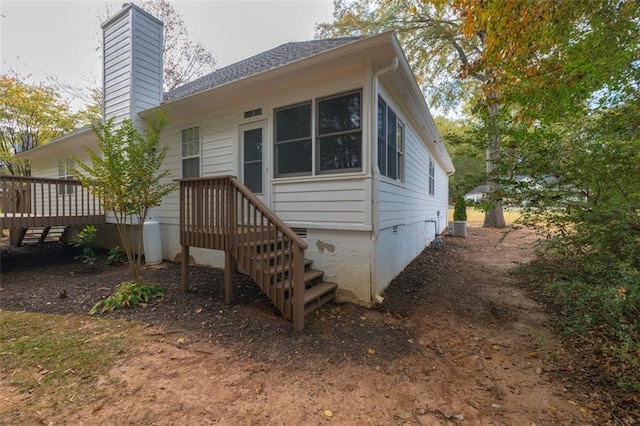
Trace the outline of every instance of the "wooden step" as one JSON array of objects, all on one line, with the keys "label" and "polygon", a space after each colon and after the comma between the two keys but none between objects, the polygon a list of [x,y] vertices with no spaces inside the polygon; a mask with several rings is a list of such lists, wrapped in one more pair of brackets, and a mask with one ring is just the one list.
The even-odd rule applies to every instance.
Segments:
[{"label": "wooden step", "polygon": [[[305,290],[304,301],[305,305],[306,305],[315,300],[322,297],[328,293],[333,292],[337,288],[337,284],[335,283],[323,281],[323,282],[316,285]],[[335,293],[332,294],[335,296]]]},{"label": "wooden step", "polygon": [[[305,271],[304,278],[305,287],[311,287],[306,285],[318,279],[321,279],[324,275],[324,271],[310,269]],[[275,284],[277,286],[278,290],[282,290],[287,291],[291,288],[291,281],[288,276],[284,281],[280,281]]]},{"label": "wooden step", "polygon": [[[288,263],[283,265],[279,264],[275,265],[271,265],[267,268],[260,268],[261,264],[257,264],[256,271],[257,272],[265,273],[271,276],[284,273],[289,271],[292,265]],[[312,264],[312,260],[306,259],[304,260],[305,270],[306,270],[308,266]]]}]

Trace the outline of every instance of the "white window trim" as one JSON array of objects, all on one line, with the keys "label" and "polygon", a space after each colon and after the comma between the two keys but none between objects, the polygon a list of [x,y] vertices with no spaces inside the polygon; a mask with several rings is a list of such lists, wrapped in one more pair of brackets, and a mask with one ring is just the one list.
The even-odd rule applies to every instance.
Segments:
[{"label": "white window trim", "polygon": [[[386,107],[384,117],[386,121],[388,118],[388,110],[390,109],[396,117],[396,137],[397,139],[398,130],[402,127],[402,141],[403,151],[398,150],[398,145],[396,140],[396,153],[395,157],[397,162],[400,153],[402,164],[398,162],[396,164],[396,177],[395,179],[388,176],[380,171],[380,179],[389,183],[393,183],[402,186],[404,186],[406,179],[406,133],[407,125],[400,117],[400,116],[385,98],[379,94],[377,99],[383,101]],[[379,158],[381,154],[384,154],[386,163],[388,160],[388,154],[387,150],[388,142],[387,138],[388,132],[388,123],[385,124],[385,153],[380,153],[377,139],[375,145]],[[375,126],[378,128],[378,113],[379,103],[376,102],[375,116],[376,120]]]}]

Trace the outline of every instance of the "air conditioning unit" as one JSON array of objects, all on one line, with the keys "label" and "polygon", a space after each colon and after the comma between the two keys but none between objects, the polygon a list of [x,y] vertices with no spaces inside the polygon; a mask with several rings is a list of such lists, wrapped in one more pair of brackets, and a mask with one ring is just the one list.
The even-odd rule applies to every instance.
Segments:
[{"label": "air conditioning unit", "polygon": [[467,235],[467,222],[465,221],[451,221],[453,222],[449,222],[449,227],[451,231],[451,235],[453,236],[466,237]]}]

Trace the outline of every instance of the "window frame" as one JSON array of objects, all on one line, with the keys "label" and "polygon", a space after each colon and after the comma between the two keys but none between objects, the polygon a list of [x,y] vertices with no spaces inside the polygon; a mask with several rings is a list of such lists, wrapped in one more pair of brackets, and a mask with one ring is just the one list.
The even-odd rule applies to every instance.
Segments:
[{"label": "window frame", "polygon": [[[315,104],[314,148],[314,153],[316,158],[315,165],[315,175],[341,174],[348,173],[355,173],[362,172],[363,168],[363,126],[362,101],[363,97],[361,88],[360,89],[344,92],[316,99]],[[320,103],[327,101],[350,96],[356,94],[359,96],[359,127],[357,128],[344,130],[322,134],[320,134]],[[321,139],[326,138],[330,138],[338,136],[347,136],[350,135],[359,135],[360,155],[359,161],[360,167],[338,168],[334,169],[322,170],[321,147],[322,149]]]},{"label": "window frame", "polygon": [[[75,162],[72,157],[67,157],[63,158],[58,158],[58,179],[73,180],[76,178],[71,174],[71,170],[75,170]],[[74,185],[64,184],[60,184],[58,187],[58,194],[61,195],[69,194],[73,194],[74,190]]]},{"label": "window frame", "polygon": [[[405,183],[406,133],[406,125],[401,119],[398,114],[383,97],[382,95],[378,95],[376,115],[377,141],[376,145],[377,151],[377,165],[380,176],[393,182],[400,183]],[[392,160],[394,167],[390,169],[389,165]],[[385,122],[380,123],[381,116]],[[394,127],[392,133],[390,127]],[[393,137],[393,141],[389,140]]]},{"label": "window frame", "polygon": [[[365,170],[364,165],[364,159],[363,122],[365,118],[363,112],[363,88],[358,88],[320,97],[314,97],[310,99],[275,108],[273,110],[273,179],[297,177],[307,177],[361,173]],[[359,128],[322,134],[319,127],[321,103],[333,99],[354,95],[359,95]],[[321,138],[358,134],[360,167],[321,170]],[[306,137],[278,140],[278,112],[306,105],[310,105],[310,136]],[[311,146],[310,170],[300,172],[280,173],[278,146],[286,143],[305,142],[310,140]]]},{"label": "window frame", "polygon": [[[314,121],[313,100],[308,100],[276,108],[273,111],[273,146],[274,178],[294,177],[303,176],[313,176],[313,136],[314,134],[313,129]],[[292,172],[288,173],[280,173],[279,168],[279,145],[294,143],[303,143],[308,140],[311,142],[311,150],[312,156],[311,163],[311,167],[309,171]],[[301,107],[309,105],[309,115],[310,123],[309,134],[308,136],[289,139],[278,140],[278,112]]]},{"label": "window frame", "polygon": [[433,159],[433,157],[429,156],[428,169],[428,187],[429,195],[434,196],[435,196],[435,163]]},{"label": "window frame", "polygon": [[[181,172],[180,174],[182,178],[202,177],[202,161],[201,157],[202,149],[202,140],[201,127],[198,125],[191,125],[193,126],[184,127],[180,130],[181,144],[180,143]],[[197,154],[185,155],[185,142],[194,142],[194,140],[186,141],[185,138],[185,132],[189,131],[197,128],[198,135],[197,136]],[[185,176],[185,160],[192,160],[197,158],[198,162],[197,171],[197,176]]]}]

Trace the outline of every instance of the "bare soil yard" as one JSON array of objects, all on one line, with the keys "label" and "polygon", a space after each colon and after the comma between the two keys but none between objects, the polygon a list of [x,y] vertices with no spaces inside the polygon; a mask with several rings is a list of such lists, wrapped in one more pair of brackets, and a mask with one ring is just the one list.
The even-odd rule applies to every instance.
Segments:
[{"label": "bare soil yard", "polygon": [[[143,325],[141,342],[120,357],[108,376],[98,383],[102,397],[78,407],[70,394],[68,404],[30,414],[27,395],[11,386],[11,372],[0,367],[0,424],[143,424],[303,425],[321,424],[360,425],[579,425],[612,422],[610,400],[580,383],[563,368],[574,358],[548,325],[549,319],[542,306],[527,296],[527,290],[517,286],[509,270],[531,259],[535,236],[529,230],[494,230],[471,226],[468,238],[443,237],[443,250],[426,249],[390,286],[381,305],[371,311],[358,306],[329,304],[308,317],[303,332],[297,334],[248,278],[236,274],[234,304],[224,305],[221,270],[202,267],[191,267],[191,292],[179,294],[179,264],[169,264],[143,270],[147,281],[165,285],[169,291],[163,299],[139,308],[123,310],[103,317],[132,320]],[[85,315],[94,303],[130,277],[125,267],[79,265],[73,248],[57,244],[43,247],[2,248],[0,310],[37,312],[64,315]]]}]

